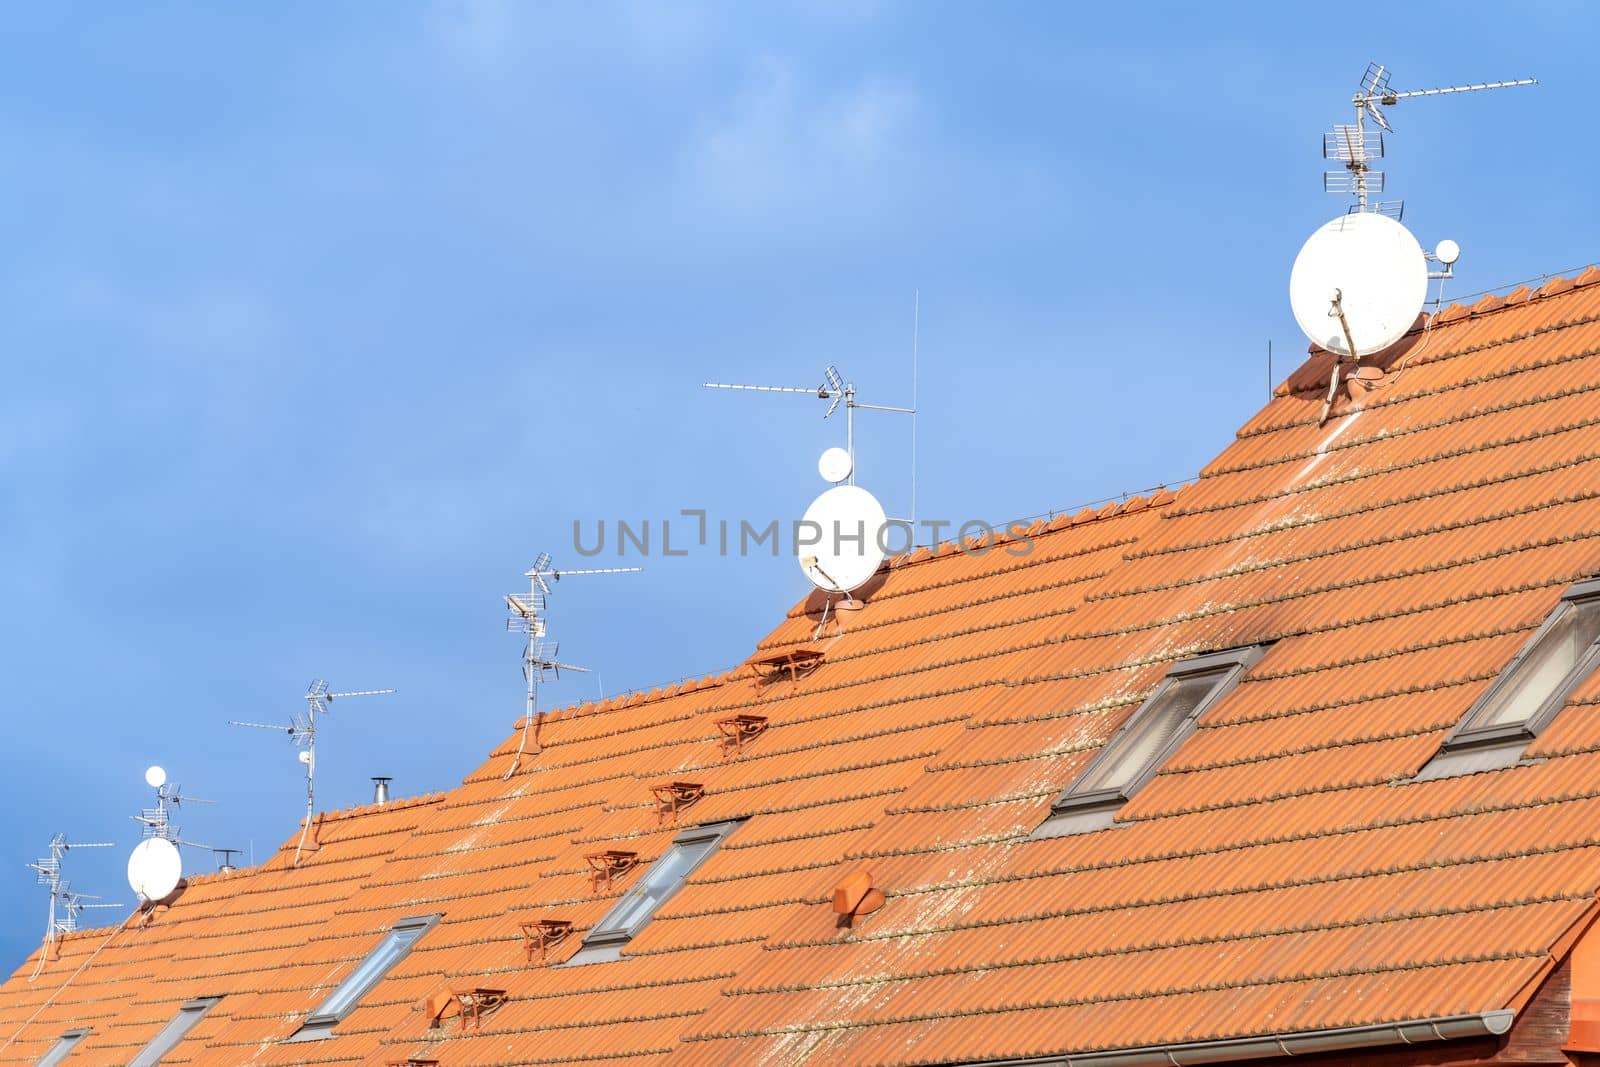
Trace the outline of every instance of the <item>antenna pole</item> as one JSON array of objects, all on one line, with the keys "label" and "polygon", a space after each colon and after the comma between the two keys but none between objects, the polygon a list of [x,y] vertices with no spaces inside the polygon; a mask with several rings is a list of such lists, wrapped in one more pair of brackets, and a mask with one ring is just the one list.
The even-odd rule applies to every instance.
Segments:
[{"label": "antenna pole", "polygon": [[911,455],[910,459],[911,479],[910,521],[912,528],[912,540],[915,541],[917,474],[917,425],[916,412],[918,401],[917,387],[918,383],[918,359],[920,324],[920,287],[914,290],[914,315],[912,356]]},{"label": "antenna pole", "polygon": [[[589,669],[560,662],[557,657],[559,646],[555,643],[545,644],[547,625],[544,615],[552,581],[559,581],[562,576],[631,573],[642,572],[642,567],[621,567],[562,570],[554,568],[549,554],[541,552],[525,575],[529,580],[529,592],[504,597],[512,616],[507,621],[507,629],[527,635],[523,656],[523,670],[525,677],[525,708],[518,748],[503,779],[509,779],[518,769],[532,731],[534,753],[541,751],[539,735],[542,722],[538,713],[538,689],[546,671],[554,671],[558,677],[561,669],[589,674]],[[708,388],[754,388],[759,391],[806,392],[815,395],[816,390],[792,390],[784,388],[725,386],[707,383]]]},{"label": "antenna pole", "polygon": [[848,484],[855,485],[856,478],[853,423],[856,405],[855,396],[855,388],[852,382],[846,385],[845,396],[847,439],[846,449],[850,457],[851,467]]},{"label": "antenna pole", "polygon": [[[1359,208],[1363,212],[1368,209],[1368,193],[1369,169],[1364,162],[1353,171]],[[1354,143],[1365,144],[1365,119],[1367,108],[1364,101],[1355,104],[1355,132]]]},{"label": "antenna pole", "polygon": [[355,691],[329,692],[327,681],[317,678],[311,683],[305,695],[307,710],[304,716],[292,715],[288,726],[234,720],[230,720],[230,725],[280,731],[286,734],[295,747],[304,749],[301,759],[306,767],[306,813],[291,866],[298,866],[315,812],[314,782],[316,765],[316,736],[318,715],[330,711],[331,701],[340,698],[395,694],[398,690],[391,688]]},{"label": "antenna pole", "polygon": [[303,820],[302,831],[297,843],[292,865],[297,867],[302,853],[308,832],[314,816],[314,790],[315,748],[314,733],[307,749],[308,756],[306,782],[307,804],[305,816]]},{"label": "antenna pole", "polygon": [[[38,884],[49,888],[49,903],[44,943],[47,947],[55,942],[59,935],[76,931],[78,913],[85,908],[117,906],[85,904],[84,900],[97,899],[70,891],[68,880],[62,877],[62,859],[71,848],[104,848],[115,847],[110,843],[98,842],[68,843],[64,833],[57,833],[50,841],[50,855],[27,865],[36,874]],[[47,952],[41,955],[40,966],[44,963]],[[58,915],[58,902],[64,910]]]}]

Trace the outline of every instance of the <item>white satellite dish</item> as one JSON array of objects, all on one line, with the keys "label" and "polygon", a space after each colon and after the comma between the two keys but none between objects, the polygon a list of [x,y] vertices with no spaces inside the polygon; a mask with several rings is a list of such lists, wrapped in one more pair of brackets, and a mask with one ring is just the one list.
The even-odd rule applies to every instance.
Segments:
[{"label": "white satellite dish", "polygon": [[[1303,246],[1294,263],[1290,283],[1290,298],[1295,320],[1313,343],[1338,355],[1358,358],[1387,349],[1411,329],[1426,299],[1428,267],[1420,244],[1406,228],[1389,217],[1372,212],[1356,212],[1339,216],[1314,232]],[[1336,292],[1345,317],[1343,324],[1333,308]]]},{"label": "white satellite dish", "polygon": [[148,767],[145,773],[145,780],[150,787],[158,789],[166,783],[167,779],[167,775],[163,768],[158,765],[153,765]]},{"label": "white satellite dish", "polygon": [[829,448],[822,453],[818,462],[819,473],[824,480],[831,483],[840,483],[849,478],[853,468],[853,462],[849,452],[843,448],[835,446]]},{"label": "white satellite dish", "polygon": [[801,567],[810,583],[827,592],[848,593],[868,581],[884,561],[883,533],[888,521],[883,507],[870,492],[857,486],[839,485],[825,491],[814,500],[804,514],[801,529],[803,538],[817,538],[815,543],[797,545]]},{"label": "white satellite dish", "polygon": [[153,837],[142,841],[131,853],[128,863],[128,878],[130,886],[142,902],[163,900],[172,893],[182,876],[182,863],[178,848],[166,839]]}]

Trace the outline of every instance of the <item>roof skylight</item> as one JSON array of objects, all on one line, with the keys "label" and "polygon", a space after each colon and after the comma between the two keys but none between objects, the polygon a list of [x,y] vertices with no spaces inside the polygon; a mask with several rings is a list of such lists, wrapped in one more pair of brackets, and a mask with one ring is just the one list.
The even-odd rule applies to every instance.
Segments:
[{"label": "roof skylight", "polygon": [[83,1040],[91,1031],[87,1028],[80,1028],[66,1031],[42,1058],[37,1062],[36,1067],[54,1067],[64,1061],[77,1044]]},{"label": "roof skylight", "polygon": [[678,834],[669,850],[651,864],[647,871],[617,902],[584,939],[583,946],[566,964],[571,965],[602,962],[618,959],[623,946],[640,932],[662,905],[683,887],[688,876],[709,858],[740,824],[739,819],[689,828]]},{"label": "roof skylight", "polygon": [[1507,766],[1517,761],[1526,747],[1559,712],[1574,689],[1600,665],[1600,579],[1574,585],[1563,596],[1561,602],[1445,739],[1439,753],[1418,775],[1425,780]]},{"label": "roof skylight", "polygon": [[130,1062],[129,1067],[156,1067],[162,1060],[221,998],[216,996],[193,1000],[181,1006],[178,1012]]},{"label": "roof skylight", "polygon": [[411,951],[417,941],[439,921],[440,916],[436,914],[405,919],[397,922],[374,949],[335,989],[306,1020],[302,1027],[289,1039],[293,1041],[317,1040],[334,1036],[331,1029],[352,1012],[367,993],[402,959]]},{"label": "roof skylight", "polygon": [[1246,669],[1261,658],[1266,646],[1254,646],[1204,655],[1178,663],[1111,741],[1106,744],[1081,775],[1058,796],[1046,821],[1033,833],[1035,838],[1053,837],[1102,829],[1113,824],[1115,812],[1136,793],[1192,732],[1199,716],[1232,688]]}]

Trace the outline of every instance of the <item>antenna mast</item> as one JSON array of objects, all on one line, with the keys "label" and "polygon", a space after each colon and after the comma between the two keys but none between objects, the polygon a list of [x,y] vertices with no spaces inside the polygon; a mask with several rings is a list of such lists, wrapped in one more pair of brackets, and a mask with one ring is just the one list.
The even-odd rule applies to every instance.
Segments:
[{"label": "antenna mast", "polygon": [[36,874],[37,884],[49,887],[49,910],[44,942],[47,949],[62,935],[73,932],[77,929],[79,915],[84,909],[103,908],[117,908],[122,905],[89,902],[100,898],[71,891],[69,881],[62,877],[62,859],[69,850],[75,848],[105,848],[114,847],[113,843],[68,843],[64,833],[57,833],[50,841],[50,855],[27,865]]},{"label": "antenna mast", "polygon": [[[857,400],[856,388],[852,382],[845,380],[836,365],[830,363],[825,367],[823,383],[815,388],[751,385],[705,382],[703,388],[810,395],[831,402],[822,418],[827,419],[843,404],[846,412],[846,450],[850,459],[850,472],[845,484],[855,485],[854,420],[856,410],[905,414],[913,417],[913,449],[914,443],[916,406],[909,407],[869,404]],[[915,352],[920,316],[920,293],[917,294],[914,316],[913,361],[913,392],[915,388]],[[915,473],[913,464],[913,511]]]},{"label": "antenna mast", "polygon": [[142,809],[140,814],[129,817],[143,825],[142,838],[159,838],[175,845],[186,845],[194,848],[207,849],[211,847],[182,839],[180,828],[172,822],[172,815],[185,803],[212,804],[213,800],[184,796],[178,783],[168,781],[164,770],[158,766],[153,766],[146,770],[146,783],[156,790],[156,807]]},{"label": "antenna mast", "polygon": [[522,661],[526,690],[525,714],[518,749],[504,778],[509,779],[518,769],[527,744],[530,726],[533,731],[534,752],[539,753],[538,688],[548,672],[558,679],[561,670],[590,674],[589,668],[564,663],[557,660],[559,643],[546,640],[548,627],[545,615],[553,582],[558,582],[563,576],[613,574],[642,572],[642,567],[625,567],[558,570],[553,568],[550,554],[542,551],[525,575],[529,582],[529,593],[509,594],[504,598],[511,615],[506,620],[506,631],[527,635]]},{"label": "antenna mast", "polygon": [[289,726],[232,720],[229,725],[285,732],[294,746],[302,750],[298,758],[306,768],[306,813],[292,864],[297,866],[315,813],[314,782],[316,763],[315,747],[318,716],[330,713],[334,699],[395,694],[397,690],[392,688],[358,691],[330,692],[327,681],[319,678],[312,681],[305,695],[307,710],[304,715],[292,715]]},{"label": "antenna mast", "polygon": [[1384,190],[1384,173],[1371,169],[1371,161],[1384,157],[1384,133],[1367,131],[1366,123],[1369,118],[1384,132],[1393,132],[1383,108],[1405,99],[1473,92],[1538,84],[1533,78],[1396,92],[1389,84],[1389,70],[1380,64],[1370,63],[1353,98],[1354,124],[1337,126],[1324,136],[1323,157],[1343,163],[1343,170],[1327,171],[1324,176],[1325,191],[1356,196],[1358,211],[1393,209],[1396,216],[1403,210],[1403,205],[1370,204],[1370,197]]}]

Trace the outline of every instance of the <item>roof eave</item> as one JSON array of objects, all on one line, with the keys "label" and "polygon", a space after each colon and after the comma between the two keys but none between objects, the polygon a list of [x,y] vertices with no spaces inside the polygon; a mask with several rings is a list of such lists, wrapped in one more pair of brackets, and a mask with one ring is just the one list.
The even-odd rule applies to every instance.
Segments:
[{"label": "roof eave", "polygon": [[977,1061],[975,1067],[1171,1067],[1301,1055],[1396,1044],[1409,1044],[1503,1035],[1510,1029],[1515,1015],[1510,1009],[1397,1022],[1209,1041],[1146,1046],[1134,1048],[1016,1059]]}]

